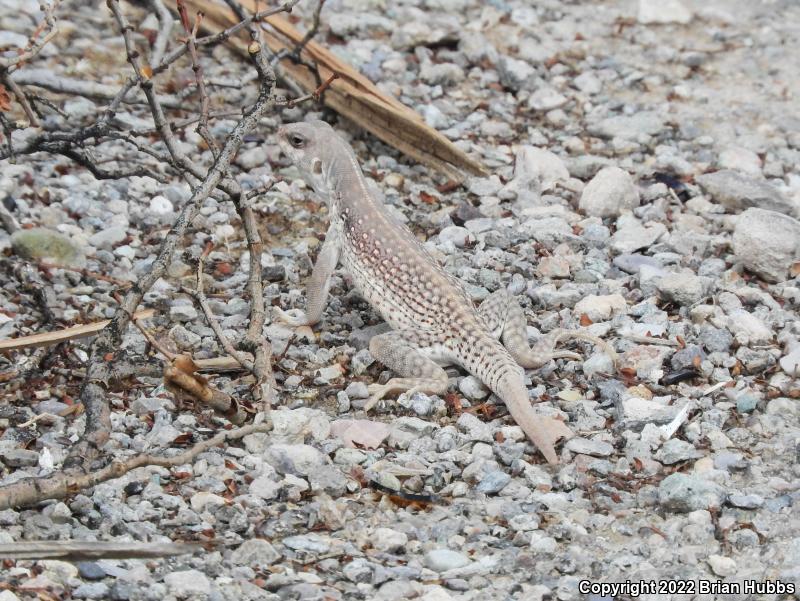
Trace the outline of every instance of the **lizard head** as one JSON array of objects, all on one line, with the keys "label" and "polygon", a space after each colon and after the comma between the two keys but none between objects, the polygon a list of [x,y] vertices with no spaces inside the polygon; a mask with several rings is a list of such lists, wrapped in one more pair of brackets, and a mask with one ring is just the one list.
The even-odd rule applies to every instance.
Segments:
[{"label": "lizard head", "polygon": [[300,122],[284,125],[278,129],[278,142],[282,150],[299,170],[307,184],[318,194],[322,196],[327,195],[330,189],[326,180],[330,170],[330,164],[340,147],[343,143],[330,125],[322,121]]}]

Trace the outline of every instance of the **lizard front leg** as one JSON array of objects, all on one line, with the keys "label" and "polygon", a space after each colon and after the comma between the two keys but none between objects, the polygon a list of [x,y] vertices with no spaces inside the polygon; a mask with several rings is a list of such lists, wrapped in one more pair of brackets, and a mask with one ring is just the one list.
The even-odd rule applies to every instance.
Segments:
[{"label": "lizard front leg", "polygon": [[280,320],[291,326],[297,327],[314,325],[320,321],[325,308],[330,287],[330,279],[338,263],[342,248],[342,239],[339,228],[332,225],[327,231],[325,240],[315,263],[310,280],[307,285],[307,311],[293,310],[290,314],[275,306],[275,312]]},{"label": "lizard front leg", "polygon": [[375,384],[368,388],[371,396],[364,408],[367,412],[388,393],[405,392],[411,394],[418,392],[441,395],[447,391],[448,379],[446,371],[425,353],[431,351],[439,342],[435,334],[413,330],[399,330],[375,336],[370,341],[369,349],[372,356],[386,366],[402,376],[393,378],[383,385]]},{"label": "lizard front leg", "polygon": [[506,290],[499,290],[485,299],[477,310],[491,333],[499,338],[517,363],[525,368],[534,369],[542,366],[552,359],[563,358],[578,360],[582,358],[579,354],[569,351],[556,351],[555,347],[559,341],[570,339],[583,339],[600,346],[616,364],[617,354],[606,341],[580,330],[556,329],[543,336],[531,348],[527,338],[527,323],[521,307]]}]

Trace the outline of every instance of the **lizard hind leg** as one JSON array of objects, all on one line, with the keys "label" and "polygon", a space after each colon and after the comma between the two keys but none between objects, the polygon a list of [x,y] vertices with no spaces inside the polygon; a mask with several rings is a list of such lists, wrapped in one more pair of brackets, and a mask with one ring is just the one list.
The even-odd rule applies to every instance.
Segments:
[{"label": "lizard hind leg", "polygon": [[392,378],[385,385],[375,384],[367,387],[371,395],[363,410],[368,411],[380,400],[389,394],[405,392],[411,394],[418,392],[441,395],[447,391],[448,379],[445,370],[424,353],[437,343],[433,335],[413,330],[392,331],[373,337],[370,342],[370,352],[373,357],[401,376]]},{"label": "lizard hind leg", "polygon": [[534,369],[542,366],[552,359],[565,358],[576,360],[582,359],[582,355],[569,351],[556,351],[555,347],[561,341],[572,338],[586,340],[600,346],[612,359],[615,364],[617,360],[616,352],[606,341],[580,330],[557,329],[543,336],[531,347],[528,342],[527,333],[527,323],[523,310],[513,297],[505,290],[499,290],[486,298],[478,309],[478,313],[491,333],[499,338],[517,363],[525,368]]}]

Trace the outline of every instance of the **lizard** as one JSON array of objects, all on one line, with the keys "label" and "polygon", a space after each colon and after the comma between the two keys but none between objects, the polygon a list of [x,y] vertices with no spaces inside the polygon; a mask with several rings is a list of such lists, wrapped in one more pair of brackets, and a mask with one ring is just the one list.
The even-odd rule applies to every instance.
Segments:
[{"label": "lizard", "polygon": [[532,348],[528,343],[526,318],[519,303],[503,288],[491,294],[476,308],[461,282],[440,266],[411,231],[389,213],[383,203],[369,191],[353,148],[324,121],[290,123],[277,129],[278,144],[308,184],[329,207],[329,226],[307,285],[306,310],[294,309],[289,313],[275,306],[277,319],[293,327],[312,326],[321,320],[326,304],[332,275],[339,264],[351,275],[355,288],[393,329],[370,338],[369,351],[373,357],[398,375],[385,383],[368,386],[370,397],[365,406],[366,412],[388,394],[421,392],[444,396],[448,387],[448,376],[442,365],[457,364],[480,380],[504,402],[511,416],[550,464],[558,463],[555,442],[574,435],[562,420],[539,415],[534,411],[524,381],[524,368],[539,368],[555,358],[581,359],[579,354],[554,348],[559,341],[572,338],[585,339],[601,346],[616,361],[616,355],[608,343],[581,330],[556,329],[541,337]]}]

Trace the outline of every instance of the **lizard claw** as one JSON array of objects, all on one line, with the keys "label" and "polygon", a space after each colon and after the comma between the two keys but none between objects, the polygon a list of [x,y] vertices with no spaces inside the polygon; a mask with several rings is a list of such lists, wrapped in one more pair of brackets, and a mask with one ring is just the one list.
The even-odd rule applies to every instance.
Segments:
[{"label": "lizard claw", "polygon": [[287,312],[278,307],[272,307],[277,320],[287,325],[294,327],[300,327],[309,325],[307,316],[301,309],[293,309]]}]

